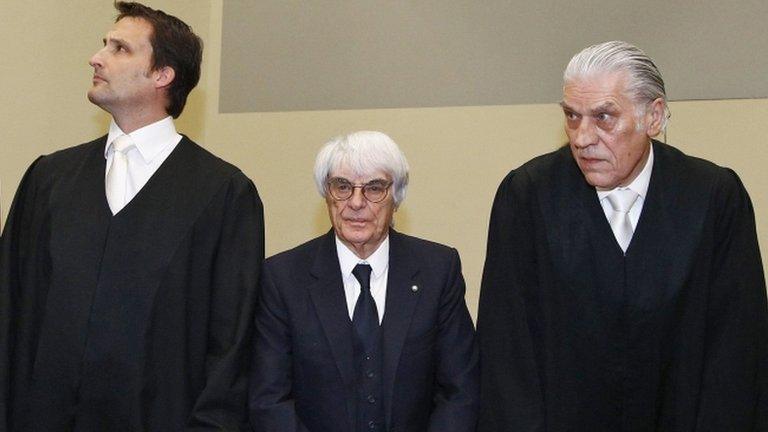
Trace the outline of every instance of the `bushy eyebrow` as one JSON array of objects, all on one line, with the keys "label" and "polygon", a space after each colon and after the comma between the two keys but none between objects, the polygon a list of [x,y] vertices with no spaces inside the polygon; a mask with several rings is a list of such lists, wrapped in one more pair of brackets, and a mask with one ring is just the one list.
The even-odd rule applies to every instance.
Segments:
[{"label": "bushy eyebrow", "polygon": [[[589,113],[593,115],[596,114],[608,111],[616,111],[617,105],[611,101],[607,101],[589,110]],[[578,112],[571,107],[564,101],[560,101],[559,104],[564,110],[572,112]]]},{"label": "bushy eyebrow", "polygon": [[563,100],[564,101],[560,101],[559,104],[563,110],[569,113],[577,113],[577,110],[576,110],[570,106]]},{"label": "bushy eyebrow", "polygon": [[608,101],[603,103],[592,109],[591,108],[591,113],[600,113],[608,111],[615,111],[617,107],[615,103],[611,101]]},{"label": "bushy eyebrow", "polygon": [[[363,183],[367,184],[375,182],[381,182],[385,183],[389,181],[388,180],[381,178],[375,178]],[[335,176],[337,177],[332,177],[328,180],[339,180],[347,182],[351,184],[355,184],[353,182],[348,179],[341,177]]]}]

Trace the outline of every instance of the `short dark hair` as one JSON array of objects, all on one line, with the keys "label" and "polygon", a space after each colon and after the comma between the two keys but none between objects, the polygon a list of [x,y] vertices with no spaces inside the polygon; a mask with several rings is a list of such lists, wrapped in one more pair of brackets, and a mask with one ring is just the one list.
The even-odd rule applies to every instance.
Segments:
[{"label": "short dark hair", "polygon": [[119,13],[115,21],[128,17],[143,19],[149,23],[153,30],[149,38],[153,50],[151,67],[153,71],[168,66],[174,70],[175,76],[168,89],[168,103],[165,111],[174,118],[178,117],[182,112],[189,94],[199,81],[203,46],[202,40],[192,31],[191,27],[176,17],[167,14],[161,10],[155,10],[142,4],[135,2],[116,1],[114,5]]}]

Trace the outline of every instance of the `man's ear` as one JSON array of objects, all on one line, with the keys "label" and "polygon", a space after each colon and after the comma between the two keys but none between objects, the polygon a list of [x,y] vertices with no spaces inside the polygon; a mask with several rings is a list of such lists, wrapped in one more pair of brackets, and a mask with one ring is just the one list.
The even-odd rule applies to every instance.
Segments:
[{"label": "man's ear", "polygon": [[157,89],[168,87],[173,81],[175,77],[175,71],[172,67],[168,66],[163,67],[158,69],[153,72],[156,87]]},{"label": "man's ear", "polygon": [[662,98],[657,98],[649,104],[649,108],[646,114],[646,119],[647,123],[646,132],[649,137],[656,137],[662,130],[664,123],[666,108],[666,101]]}]

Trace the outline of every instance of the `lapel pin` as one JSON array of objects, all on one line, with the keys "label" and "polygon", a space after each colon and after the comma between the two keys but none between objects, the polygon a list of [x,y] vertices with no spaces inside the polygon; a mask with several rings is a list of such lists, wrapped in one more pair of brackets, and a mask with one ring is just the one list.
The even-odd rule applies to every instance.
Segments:
[{"label": "lapel pin", "polygon": [[412,285],[411,287],[411,291],[415,293],[416,292],[420,289],[419,288],[417,285]]}]

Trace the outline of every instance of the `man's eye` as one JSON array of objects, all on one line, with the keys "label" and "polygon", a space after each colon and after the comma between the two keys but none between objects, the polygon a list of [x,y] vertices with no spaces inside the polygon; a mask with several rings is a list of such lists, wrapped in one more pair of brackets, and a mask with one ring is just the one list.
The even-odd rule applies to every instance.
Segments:
[{"label": "man's eye", "polygon": [[609,120],[611,117],[611,115],[607,113],[599,113],[596,117],[598,121],[604,122]]},{"label": "man's eye", "polygon": [[337,190],[347,192],[345,191],[349,191],[351,189],[351,185],[348,183],[338,183],[335,185]]},{"label": "man's eye", "polygon": [[570,120],[574,120],[578,118],[578,116],[576,113],[568,111],[567,111],[565,112],[564,112],[566,119]]},{"label": "man's eye", "polygon": [[385,189],[384,185],[380,183],[374,183],[366,185],[366,189],[370,192],[376,193],[383,192]]}]

